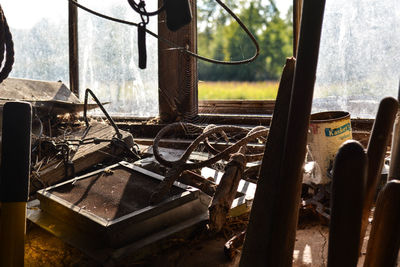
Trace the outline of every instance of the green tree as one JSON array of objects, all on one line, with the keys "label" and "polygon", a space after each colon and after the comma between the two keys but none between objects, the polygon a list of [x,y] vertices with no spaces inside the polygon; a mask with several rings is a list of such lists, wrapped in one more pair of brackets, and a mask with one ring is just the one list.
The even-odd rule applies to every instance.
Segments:
[{"label": "green tree", "polygon": [[[245,65],[229,66],[211,64],[199,61],[199,78],[203,80],[245,80],[250,81],[271,79],[275,79],[279,78],[281,70],[287,56],[291,55],[291,41],[292,37],[291,28],[291,21],[280,18],[279,11],[276,7],[274,1],[270,1],[267,5],[263,0],[254,0],[250,1],[239,0],[233,9],[237,12],[240,18],[243,22],[253,34],[260,44],[261,50],[259,57],[253,62]],[[200,53],[217,59],[230,60],[242,60],[251,57],[255,51],[255,47],[248,36],[234,19],[226,16],[220,9],[216,8],[214,1],[209,1],[210,7],[206,5],[199,9],[199,23],[200,27],[198,37],[198,45]]]},{"label": "green tree", "polygon": [[281,76],[282,67],[285,63],[285,58],[291,55],[292,51],[292,41],[293,39],[292,28],[290,24],[286,22],[278,16],[274,16],[268,24],[266,30],[262,33],[260,37],[261,41],[261,47],[265,64],[267,79],[277,79]]}]

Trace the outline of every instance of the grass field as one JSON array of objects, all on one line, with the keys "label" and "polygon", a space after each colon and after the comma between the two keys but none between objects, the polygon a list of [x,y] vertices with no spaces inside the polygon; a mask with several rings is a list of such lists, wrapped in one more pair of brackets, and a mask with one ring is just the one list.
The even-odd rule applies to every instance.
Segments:
[{"label": "grass field", "polygon": [[234,99],[261,100],[268,100],[276,98],[279,82],[277,81],[248,82],[219,82],[199,81],[198,88],[199,100],[213,100]]}]

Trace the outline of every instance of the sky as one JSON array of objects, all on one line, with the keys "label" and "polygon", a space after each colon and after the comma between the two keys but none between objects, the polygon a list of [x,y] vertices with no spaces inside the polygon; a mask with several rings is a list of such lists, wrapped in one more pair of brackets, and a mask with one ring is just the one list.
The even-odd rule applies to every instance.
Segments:
[{"label": "sky", "polygon": [[285,15],[287,12],[288,8],[292,5],[293,1],[294,0],[276,0],[276,4],[278,8],[279,9],[281,14]]},{"label": "sky", "polygon": [[[62,17],[67,18],[67,14],[65,11],[67,7],[68,0],[2,0],[1,4],[10,27],[22,29],[31,27],[44,17],[56,20]],[[103,6],[118,1],[116,0],[105,0],[99,1],[81,0],[78,2],[88,4],[88,7],[98,10]],[[282,15],[287,13],[286,12],[293,0],[276,0],[276,4]],[[157,0],[146,0],[150,3]],[[117,0],[121,2],[126,2],[126,0]]]}]

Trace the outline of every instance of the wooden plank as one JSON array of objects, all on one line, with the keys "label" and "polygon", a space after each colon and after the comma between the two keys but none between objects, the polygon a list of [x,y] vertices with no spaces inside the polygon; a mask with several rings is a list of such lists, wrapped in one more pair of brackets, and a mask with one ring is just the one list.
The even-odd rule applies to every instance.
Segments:
[{"label": "wooden plank", "polygon": [[[108,141],[97,144],[93,144],[81,145],[71,159],[74,165],[75,172],[77,173],[82,171],[113,156],[113,155],[117,156],[123,151],[120,149],[113,149]],[[52,185],[63,180],[66,176],[65,167],[62,159],[57,158],[52,160],[47,164],[42,167],[39,171],[39,179],[47,185],[47,186]],[[93,123],[91,128],[86,137],[87,138],[95,137],[101,139],[111,139],[115,133],[113,127],[107,124]],[[70,135],[66,136],[66,139],[80,139],[85,129],[83,126],[80,130]],[[125,131],[120,131],[123,136],[122,138],[127,144],[131,144],[134,142],[131,134]]]},{"label": "wooden plank", "polygon": [[272,212],[268,209],[273,209],[275,204],[275,196],[278,192],[279,184],[284,182],[279,177],[280,164],[283,156],[283,148],[282,143],[284,142],[287,124],[292,87],[295,68],[295,59],[287,59],[282,75],[279,87],[275,109],[269,135],[266,144],[256,191],[253,203],[245,242],[241,259],[241,266],[252,266],[253,264],[264,265],[264,260],[263,255],[270,245],[264,238],[271,234],[268,223]]},{"label": "wooden plank", "polygon": [[6,78],[0,85],[1,99],[26,100],[38,100],[36,101],[45,100],[57,100],[75,103],[81,103],[77,96],[74,95],[65,84],[60,81],[59,82],[45,81],[34,80],[15,78]]},{"label": "wooden plank", "polygon": [[[263,165],[274,163],[279,167],[272,165],[274,172],[272,177],[263,172],[265,183],[261,191],[261,178],[259,181],[254,203],[252,209],[258,206],[257,211],[252,210],[245,242],[241,259],[240,266],[292,266],[293,253],[299,212],[304,159],[306,154],[307,136],[311,111],[316,71],[317,67],[322,24],[325,5],[325,1],[304,0],[298,49],[286,129],[282,124],[280,133],[285,134],[283,141],[278,144],[282,147],[278,149],[279,159],[264,161]],[[274,129],[271,125],[271,136]],[[268,168],[264,166],[264,171]],[[264,155],[268,154],[269,149]],[[268,157],[276,156],[273,154]]]},{"label": "wooden plank", "polygon": [[362,208],[365,192],[367,168],[368,160],[364,148],[359,142],[352,140],[347,140],[340,148],[335,158],[333,168],[333,174],[331,190],[331,214],[328,251],[328,267],[351,266],[357,266],[358,256],[359,239],[361,228]]},{"label": "wooden plank", "polygon": [[275,104],[275,100],[202,100],[198,103],[199,113],[212,114],[272,114]]},{"label": "wooden plank", "polygon": [[367,254],[364,263],[364,267],[381,266],[397,266],[397,261],[400,244],[400,230],[399,226],[400,222],[400,215],[399,211],[400,207],[400,180],[390,180],[379,194],[377,202],[371,231],[367,249]]},{"label": "wooden plank", "polygon": [[70,2],[69,3],[68,17],[69,33],[69,70],[70,88],[72,92],[79,96],[79,63],[78,40],[78,14],[77,7]]},{"label": "wooden plank", "polygon": [[293,56],[296,57],[297,57],[297,50],[299,37],[300,31],[301,14],[302,12],[303,0],[293,0]]},{"label": "wooden plank", "polygon": [[368,169],[365,199],[364,200],[362,215],[362,221],[359,251],[361,250],[368,224],[368,220],[372,206],[373,206],[374,199],[381,175],[383,165],[391,135],[395,118],[398,108],[398,101],[391,97],[387,97],[381,100],[373,127],[372,133],[371,133],[367,149],[368,163]]},{"label": "wooden plank", "polygon": [[[164,122],[169,122],[193,119],[197,114],[197,85],[198,81],[197,76],[197,60],[193,57],[186,54],[177,49],[173,49],[164,42],[159,39],[158,60],[159,58],[159,111],[160,119]],[[194,52],[197,52],[197,45],[196,41],[197,29],[197,25],[196,0],[190,0],[193,17],[191,23],[183,27],[179,30],[175,32],[168,30],[166,23],[165,11],[158,16],[159,27],[158,32],[161,37],[175,43],[179,47],[184,47]],[[159,0],[159,7],[163,4],[164,0]]]}]

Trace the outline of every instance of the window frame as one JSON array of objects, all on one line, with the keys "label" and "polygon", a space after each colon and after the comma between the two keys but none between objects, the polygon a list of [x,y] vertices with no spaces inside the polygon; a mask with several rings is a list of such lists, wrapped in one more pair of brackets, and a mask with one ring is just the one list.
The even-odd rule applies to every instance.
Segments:
[{"label": "window frame", "polygon": [[[246,101],[241,100],[233,101],[216,100],[210,101],[198,101],[198,84],[197,59],[178,50],[172,50],[163,42],[159,40],[158,45],[159,71],[158,75],[159,81],[159,111],[160,125],[177,121],[188,121],[196,123],[234,124],[243,125],[270,125],[275,101],[267,100],[257,101],[256,106],[252,112],[248,113],[248,104],[252,100]],[[176,32],[169,31],[166,26],[164,12],[158,16],[158,34],[162,37],[174,42],[180,47],[185,47],[197,53],[197,10],[196,0],[190,0],[192,11],[192,22]],[[79,69],[78,38],[78,8],[69,2],[68,16],[69,30],[69,59],[70,89],[79,96]],[[293,55],[296,55],[300,24],[300,17],[303,0],[293,0]],[[372,128],[373,119],[352,119],[355,132],[359,131],[362,136]],[[137,123],[150,120],[155,118],[128,116],[113,117],[121,124],[128,122]],[[215,106],[225,106],[226,112],[218,113],[212,112]],[[163,4],[163,0],[158,0],[159,7]]]}]

